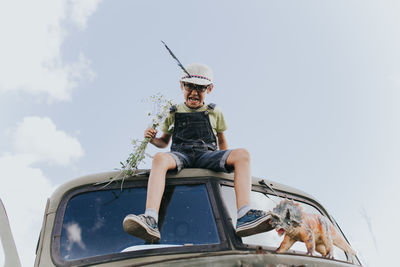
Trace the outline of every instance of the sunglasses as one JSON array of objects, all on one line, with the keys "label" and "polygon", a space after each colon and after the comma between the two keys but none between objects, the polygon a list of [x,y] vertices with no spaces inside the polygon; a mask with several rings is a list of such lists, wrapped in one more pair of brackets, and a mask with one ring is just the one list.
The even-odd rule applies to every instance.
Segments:
[{"label": "sunglasses", "polygon": [[209,87],[209,85],[199,85],[191,83],[183,83],[184,86],[186,91],[190,92],[194,90],[195,90],[199,93],[202,93],[206,91]]}]

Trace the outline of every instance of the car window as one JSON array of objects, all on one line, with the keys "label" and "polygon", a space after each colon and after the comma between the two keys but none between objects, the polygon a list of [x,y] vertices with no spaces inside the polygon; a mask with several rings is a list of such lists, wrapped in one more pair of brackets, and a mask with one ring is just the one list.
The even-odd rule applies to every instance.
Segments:
[{"label": "car window", "polygon": [[191,246],[220,243],[219,237],[205,184],[198,184],[194,185],[172,185],[166,187],[159,214],[159,228],[162,236],[159,244],[147,244],[142,240],[125,233],[122,227],[122,221],[127,214],[140,214],[144,212],[146,197],[146,187],[136,188],[105,190],[82,193],[74,196],[68,201],[62,223],[60,246],[60,256],[67,261],[121,252],[182,246]]},{"label": "car window", "polygon": [[[242,242],[245,244],[250,245],[264,246],[269,247],[278,248],[282,241],[284,236],[279,236],[276,230],[271,230],[271,231],[255,235],[242,238]],[[251,194],[251,206],[257,209],[260,209],[266,211],[270,211],[284,198],[278,197],[274,195],[266,195],[260,192],[252,191]],[[237,217],[237,213],[235,195],[234,188],[229,186],[225,186],[221,186],[222,195],[230,216],[231,216],[233,225],[236,226]],[[316,208],[308,204],[298,201],[294,201],[301,206],[306,213],[321,214]],[[304,242],[296,242],[291,248],[292,251],[297,252],[306,253],[307,251]],[[344,252],[340,249],[334,246],[334,259],[346,260],[347,258]]]}]

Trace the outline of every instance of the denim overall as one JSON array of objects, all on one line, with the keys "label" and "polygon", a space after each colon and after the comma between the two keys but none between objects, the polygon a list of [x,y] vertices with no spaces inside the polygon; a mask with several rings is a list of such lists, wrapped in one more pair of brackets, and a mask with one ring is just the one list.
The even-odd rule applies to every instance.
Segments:
[{"label": "denim overall", "polygon": [[[217,150],[217,140],[212,128],[209,117],[209,112],[213,110],[216,104],[209,104],[206,111],[201,112],[179,113],[174,114],[175,118],[174,127],[172,138],[171,153],[177,164],[178,171],[182,168],[188,167],[195,168],[205,168],[217,171],[223,171],[228,172],[232,170],[226,169],[225,162],[231,150]],[[173,108],[170,112],[174,112]]]}]

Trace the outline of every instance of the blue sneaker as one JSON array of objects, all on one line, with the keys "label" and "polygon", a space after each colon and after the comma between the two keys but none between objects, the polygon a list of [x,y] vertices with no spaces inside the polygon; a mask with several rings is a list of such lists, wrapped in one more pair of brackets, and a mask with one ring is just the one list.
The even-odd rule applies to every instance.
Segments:
[{"label": "blue sneaker", "polygon": [[145,216],[144,214],[138,215],[129,214],[124,218],[123,223],[123,228],[125,232],[132,235],[142,239],[149,243],[153,243],[160,240],[160,233],[158,229],[158,226],[154,218],[150,216]]},{"label": "blue sneaker", "polygon": [[271,230],[271,228],[267,221],[269,218],[270,220],[270,215],[266,212],[261,210],[257,210],[251,209],[243,216],[237,220],[236,229],[236,234],[241,237],[244,237],[264,232]]}]

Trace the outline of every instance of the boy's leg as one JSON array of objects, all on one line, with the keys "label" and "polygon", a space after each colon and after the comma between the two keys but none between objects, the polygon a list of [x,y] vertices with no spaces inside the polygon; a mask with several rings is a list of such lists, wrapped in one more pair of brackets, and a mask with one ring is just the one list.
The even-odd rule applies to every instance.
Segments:
[{"label": "boy's leg", "polygon": [[175,159],[170,155],[172,154],[164,153],[160,152],[155,155],[153,159],[152,166],[149,178],[147,187],[146,210],[151,209],[158,213],[163,193],[164,193],[166,172],[176,168],[176,164]]},{"label": "boy's leg", "polygon": [[202,151],[199,151],[195,161],[193,167],[210,169],[215,171],[230,172],[234,169],[234,184],[236,196],[236,200],[237,208],[239,209],[244,206],[250,204],[251,177],[250,172],[250,156],[246,149],[235,149],[233,150]]},{"label": "boy's leg", "polygon": [[249,152],[245,149],[233,149],[227,159],[226,164],[234,167],[234,185],[236,197],[237,210],[246,205],[250,205],[251,178],[250,165],[250,157]]},{"label": "boy's leg", "polygon": [[263,232],[269,230],[267,223],[269,217],[265,211],[251,209],[250,204],[251,183],[250,158],[249,152],[245,149],[238,149],[232,150],[227,159],[226,164],[234,167],[234,185],[238,212],[236,230],[237,235],[243,237]]},{"label": "boy's leg", "polygon": [[123,222],[123,227],[125,232],[145,240],[151,243],[160,240],[160,233],[158,229],[158,213],[165,186],[165,178],[167,170],[176,169],[176,163],[174,158],[169,153],[158,153],[153,157],[152,167],[149,178],[147,189],[146,210],[145,214],[138,215],[130,214],[126,216]]}]

